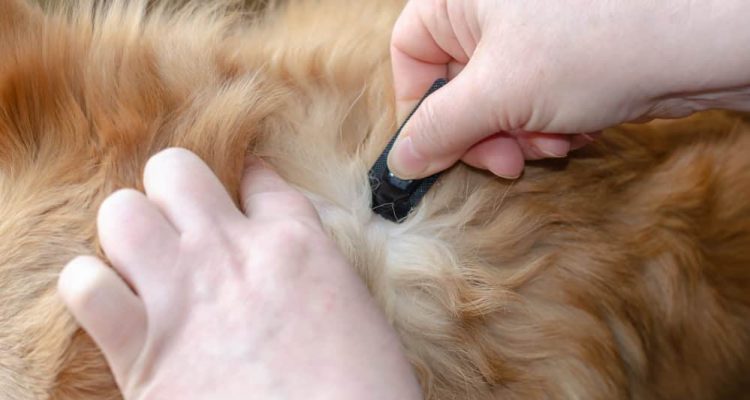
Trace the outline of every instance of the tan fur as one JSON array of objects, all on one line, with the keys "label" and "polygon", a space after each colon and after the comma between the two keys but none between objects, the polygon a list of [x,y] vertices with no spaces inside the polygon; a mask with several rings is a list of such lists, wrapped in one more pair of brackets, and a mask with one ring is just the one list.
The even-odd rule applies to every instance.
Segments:
[{"label": "tan fur", "polygon": [[399,0],[291,0],[255,20],[231,6],[144,7],[145,1],[110,1],[111,8],[81,4],[48,17],[16,0],[0,0],[0,323],[0,398],[84,400],[119,398],[101,355],[64,309],[55,293],[55,280],[63,264],[78,253],[98,252],[94,223],[97,206],[106,195],[119,187],[138,186],[145,159],[166,146],[184,146],[203,156],[235,196],[244,155],[251,152],[262,156],[315,201],[327,228],[365,280],[400,335],[429,399],[737,399],[750,392],[750,179],[750,120],[740,115],[712,112],[684,120],[608,130],[601,142],[565,160],[534,163],[518,182],[509,182],[460,165],[444,176],[409,220],[399,226],[371,215],[366,173],[395,128],[387,49],[390,28],[402,5]]}]

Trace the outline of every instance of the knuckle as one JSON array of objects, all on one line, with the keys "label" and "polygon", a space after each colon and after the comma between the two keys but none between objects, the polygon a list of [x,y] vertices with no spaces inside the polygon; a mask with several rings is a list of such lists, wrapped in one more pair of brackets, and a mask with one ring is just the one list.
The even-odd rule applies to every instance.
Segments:
[{"label": "knuckle", "polygon": [[266,255],[267,257],[299,260],[306,257],[324,244],[324,241],[327,237],[324,231],[309,221],[287,218],[283,218],[276,221],[267,223],[263,226],[262,234],[256,243],[255,250],[260,254]]},{"label": "knuckle", "polygon": [[[309,228],[298,222],[284,220],[265,224],[259,234],[253,242],[252,248],[248,253],[256,266],[263,266],[262,271],[270,276],[285,275],[287,270],[296,270],[307,258],[312,248],[311,242],[313,237]],[[266,268],[271,265],[274,268]]]},{"label": "knuckle", "polygon": [[284,247],[305,245],[315,238],[316,232],[307,223],[293,219],[282,219],[267,227],[266,236],[271,245]]},{"label": "knuckle", "polygon": [[290,190],[269,193],[269,201],[276,201],[290,208],[305,207],[311,206],[310,202],[305,196],[298,192],[290,189]]},{"label": "knuckle", "polygon": [[[314,207],[308,199],[298,191],[289,189],[288,190],[263,192],[248,195],[243,197],[243,207],[246,211],[252,208],[253,204],[266,205],[270,204],[279,205],[284,209],[289,210],[302,211],[310,215],[318,215]],[[269,215],[269,217],[281,217],[278,215]],[[280,207],[273,207],[274,211]]]},{"label": "knuckle", "polygon": [[266,278],[285,285],[303,275],[309,266],[310,262],[318,257],[319,250],[326,243],[321,239],[326,237],[324,233],[307,222],[298,220],[285,218],[274,222],[265,224],[261,239],[255,243],[254,250],[250,253],[259,274],[263,274]]},{"label": "knuckle", "polygon": [[300,193],[295,191],[296,192],[288,192],[285,199],[287,205],[291,208],[297,210],[303,210],[311,214],[317,215],[316,211],[309,199]]}]

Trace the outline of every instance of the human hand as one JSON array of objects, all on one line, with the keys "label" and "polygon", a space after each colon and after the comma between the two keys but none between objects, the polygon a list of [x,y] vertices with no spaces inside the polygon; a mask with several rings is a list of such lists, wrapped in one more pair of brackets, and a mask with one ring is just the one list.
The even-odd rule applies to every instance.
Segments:
[{"label": "human hand", "polygon": [[371,298],[366,287],[323,230],[311,202],[258,162],[250,163],[243,180],[241,194],[245,214],[238,210],[213,172],[195,155],[183,149],[169,149],[151,158],[144,172],[145,195],[135,190],[120,190],[106,199],[99,210],[98,227],[101,244],[114,270],[95,257],[78,257],[66,266],[59,280],[59,292],[78,321],[101,348],[126,399],[279,399],[420,399],[420,390],[395,334]]},{"label": "human hand", "polygon": [[706,108],[750,109],[750,32],[745,21],[750,4],[743,0],[708,0],[696,3],[688,0],[649,1],[645,0],[605,2],[589,0],[574,1],[442,0],[409,0],[394,28],[391,49],[398,114],[401,121],[434,80],[448,77],[449,83],[426,100],[412,117],[390,154],[389,167],[402,178],[420,178],[447,168],[459,160],[507,178],[517,177],[523,169],[524,159],[565,156],[570,149],[582,146],[590,139],[586,136],[565,134],[596,132],[622,122],[681,116]]}]

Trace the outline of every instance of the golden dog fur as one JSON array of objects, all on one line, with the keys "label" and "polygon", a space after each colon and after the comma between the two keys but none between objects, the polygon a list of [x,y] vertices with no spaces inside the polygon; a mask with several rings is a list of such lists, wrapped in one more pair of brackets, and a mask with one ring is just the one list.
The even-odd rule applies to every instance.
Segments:
[{"label": "golden dog fur", "polygon": [[0,0],[0,398],[5,399],[87,400],[120,398],[99,351],[64,309],[54,290],[60,268],[76,254],[98,252],[94,218],[100,201],[118,187],[140,186],[141,169],[149,156],[168,146],[185,146],[204,158],[235,196],[245,154],[259,154],[314,201],[328,230],[365,280],[400,336],[430,399],[750,399],[750,173],[750,118],[727,113],[708,113],[684,120],[608,130],[601,141],[568,159],[534,163],[516,183],[459,165],[447,174],[406,222],[398,226],[373,215],[369,208],[368,168],[382,150],[395,128],[388,54],[389,31],[402,5],[400,0],[290,0],[254,18],[232,5],[153,6],[144,1],[114,0],[108,9],[86,2],[48,15],[17,0]]}]

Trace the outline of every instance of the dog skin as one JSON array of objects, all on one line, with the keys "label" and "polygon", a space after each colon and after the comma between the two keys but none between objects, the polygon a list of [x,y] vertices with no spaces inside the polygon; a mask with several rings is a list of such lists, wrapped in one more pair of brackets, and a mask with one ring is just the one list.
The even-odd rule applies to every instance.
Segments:
[{"label": "dog skin", "polygon": [[230,4],[168,6],[121,0],[99,8],[86,3],[48,14],[19,0],[0,0],[0,337],[0,389],[3,399],[118,399],[120,395],[97,348],[66,311],[55,291],[56,278],[64,264],[78,254],[102,254],[96,239],[95,216],[99,202],[119,187],[141,187],[142,168],[149,156],[172,145],[193,150],[211,166],[236,200],[243,160],[248,153],[260,156],[314,201],[326,228],[367,284],[399,335],[429,399],[750,399],[750,118],[716,111],[684,119],[611,129],[596,143],[566,159],[532,163],[519,181],[507,181],[461,165],[447,172],[405,222],[395,225],[371,213],[367,171],[395,130],[388,48],[390,29],[403,5],[402,1],[290,0],[252,18]]}]

